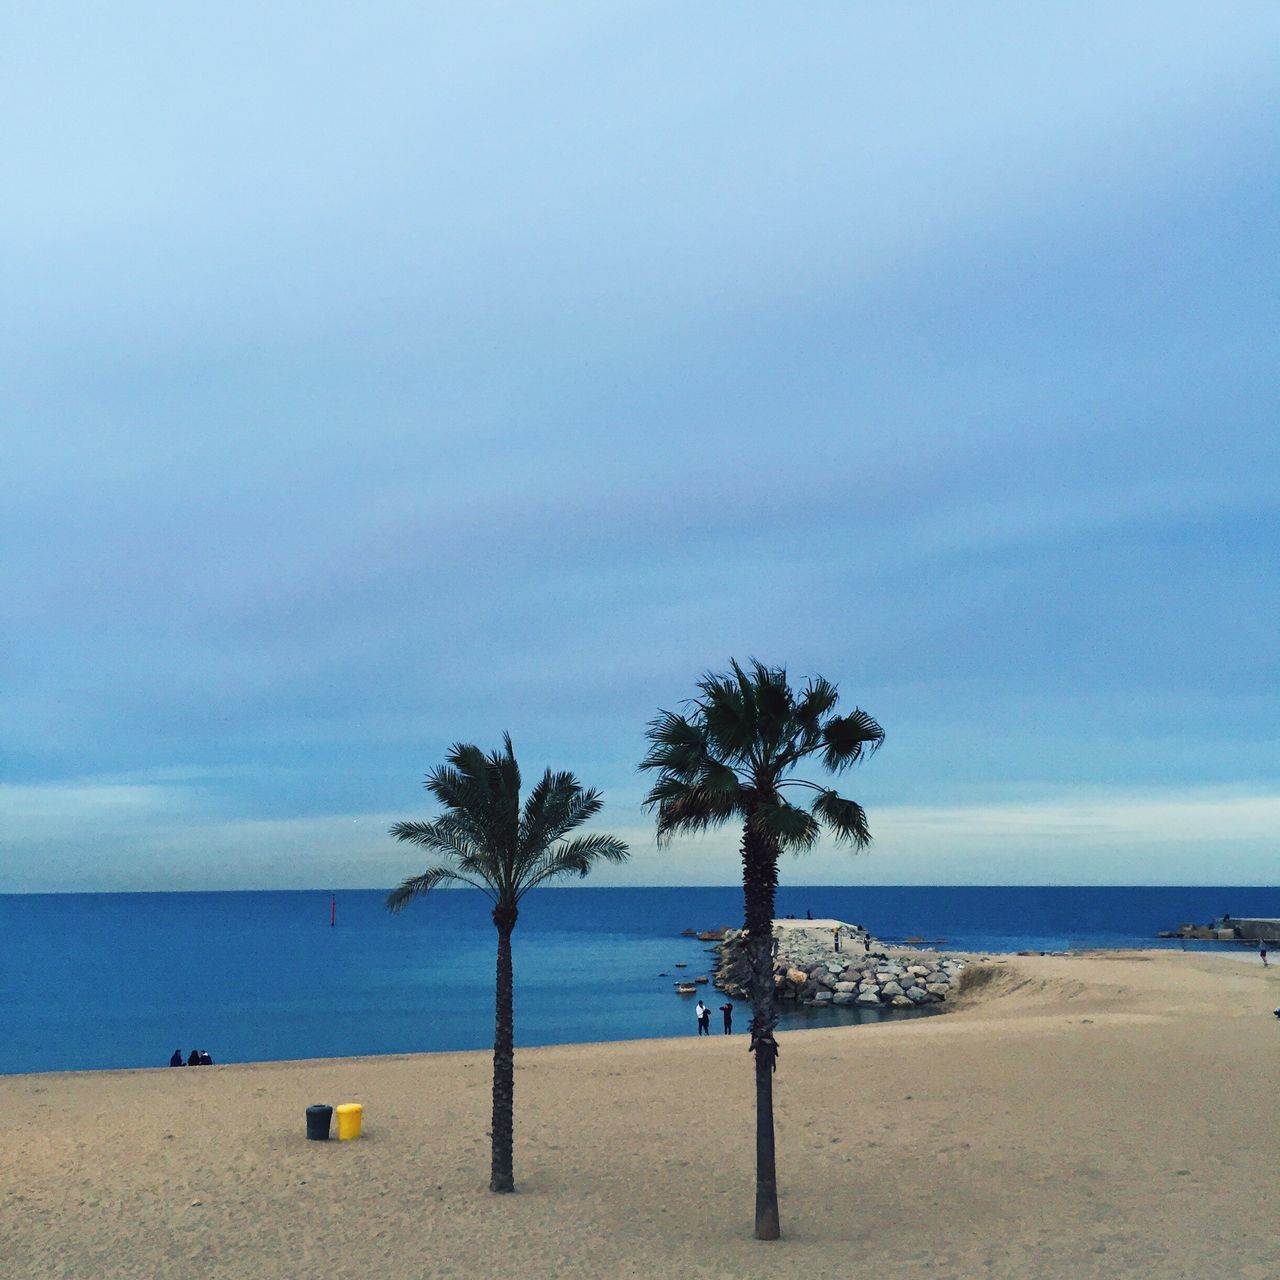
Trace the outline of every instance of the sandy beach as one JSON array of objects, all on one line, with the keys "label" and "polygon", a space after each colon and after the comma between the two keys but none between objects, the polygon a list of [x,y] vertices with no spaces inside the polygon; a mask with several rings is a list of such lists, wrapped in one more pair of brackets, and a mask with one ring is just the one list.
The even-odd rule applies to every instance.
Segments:
[{"label": "sandy beach", "polygon": [[[1280,1094],[1280,972],[1234,954],[1139,952],[995,961],[992,977],[943,1017],[785,1035],[776,1096],[783,1241],[753,1242],[752,1078],[744,1035],[518,1050],[515,1197],[488,1193],[489,1055],[468,1053],[0,1078],[5,1140],[0,1148],[0,1274],[7,1278],[220,1277],[847,1277],[1081,1277],[1222,1275],[1263,1280],[1279,1255]],[[365,1137],[349,1143],[305,1141],[302,1111],[313,1101],[364,1103]]]}]

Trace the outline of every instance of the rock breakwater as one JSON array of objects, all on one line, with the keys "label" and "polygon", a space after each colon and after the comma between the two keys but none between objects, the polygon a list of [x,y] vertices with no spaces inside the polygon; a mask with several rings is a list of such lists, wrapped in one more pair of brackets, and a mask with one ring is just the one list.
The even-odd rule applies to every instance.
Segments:
[{"label": "rock breakwater", "polygon": [[[775,928],[774,983],[778,998],[808,1006],[847,1005],[906,1008],[941,1002],[951,993],[966,963],[963,959],[931,951],[883,947],[852,926],[843,926],[855,942],[844,941],[840,951],[834,948],[832,927],[824,923],[814,928],[798,928],[786,921],[790,927]],[[714,985],[732,997],[748,999],[750,975],[743,930],[727,930],[719,946]]]}]

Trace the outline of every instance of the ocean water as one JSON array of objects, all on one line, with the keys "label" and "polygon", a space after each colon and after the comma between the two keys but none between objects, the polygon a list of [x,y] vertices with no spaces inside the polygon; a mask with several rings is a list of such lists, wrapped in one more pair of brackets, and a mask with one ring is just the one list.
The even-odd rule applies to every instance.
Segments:
[{"label": "ocean water", "polygon": [[[383,891],[347,891],[337,894],[337,924],[330,928],[328,892],[283,892],[57,895],[0,895],[0,1073],[164,1065],[174,1048],[206,1047],[219,1062],[480,1048],[492,1045],[496,937],[484,898],[472,891],[452,891],[418,901],[397,917],[385,912]],[[526,898],[514,938],[518,1046],[693,1034],[692,999],[673,994],[677,975],[709,972],[713,958],[702,943],[679,936],[681,929],[740,924],[741,892],[732,888],[602,889],[585,887],[535,891]],[[918,936],[960,950],[998,952],[1157,945],[1156,932],[1222,914],[1280,916],[1280,890],[1259,888],[785,887],[779,891],[778,914],[830,916],[864,924],[887,942]],[[788,1010],[782,1028],[879,1019],[879,1010]],[[749,1010],[739,1006],[734,1030],[745,1030]]]}]

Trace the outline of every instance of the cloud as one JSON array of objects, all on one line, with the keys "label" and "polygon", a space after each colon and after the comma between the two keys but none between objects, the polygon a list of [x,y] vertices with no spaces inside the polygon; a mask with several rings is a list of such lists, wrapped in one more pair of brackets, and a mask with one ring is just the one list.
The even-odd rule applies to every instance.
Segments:
[{"label": "cloud", "polygon": [[[367,866],[356,835],[454,737],[515,733],[591,778],[630,770],[646,716],[685,697],[700,670],[749,653],[834,676],[885,719],[884,800],[1103,778],[1119,784],[1274,783],[1276,574],[1275,292],[1276,6],[1136,8],[931,13],[819,3],[796,15],[759,5],[739,24],[694,6],[570,4],[558,19],[485,0],[462,11],[397,2],[360,15],[229,5],[216,26],[126,3],[66,40],[59,19],[30,6],[7,34],[0,103],[14,120],[0,233],[23,249],[0,262],[8,306],[0,359],[11,431],[0,584],[7,606],[0,728],[11,783],[101,772],[106,792],[9,794],[21,846],[53,861],[4,868],[14,883],[253,881]],[[1113,831],[1120,862],[1070,860],[1089,823],[1045,810],[1014,857],[1010,814],[956,815],[956,843],[888,809],[877,854],[852,864],[818,854],[795,873],[999,876],[1145,875],[1154,850],[1134,832]],[[734,879],[734,840],[656,854],[638,837],[632,876]],[[138,793],[118,771],[177,760],[239,772]],[[1169,873],[1199,876],[1188,843]]]},{"label": "cloud", "polygon": [[[858,856],[826,844],[800,858],[784,857],[782,881],[794,884],[1188,884],[1269,882],[1274,856],[1274,832],[1280,828],[1280,793],[1248,793],[1228,788],[1168,792],[1089,789],[1019,802],[880,807],[873,812],[874,844]],[[0,877],[0,892],[388,887],[419,868],[420,854],[389,839],[388,827],[404,813],[360,812],[264,819],[219,817],[204,794],[169,785],[111,785],[83,782],[43,787],[0,787],[6,857]],[[731,827],[657,847],[651,825],[626,803],[611,805],[598,825],[629,843],[631,862],[593,872],[589,882],[599,886],[736,884],[741,878],[737,831]]]}]

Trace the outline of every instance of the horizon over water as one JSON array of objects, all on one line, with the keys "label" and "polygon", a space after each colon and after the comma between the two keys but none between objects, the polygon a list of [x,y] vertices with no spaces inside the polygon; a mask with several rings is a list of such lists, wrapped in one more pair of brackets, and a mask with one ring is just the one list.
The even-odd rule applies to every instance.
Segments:
[{"label": "horizon over water", "polygon": [[[393,917],[384,909],[385,890],[339,890],[337,928],[329,928],[329,890],[0,895],[0,1073],[165,1065],[173,1049],[207,1048],[217,1063],[484,1048],[492,1045],[496,937],[484,897],[470,889],[433,894]],[[536,890],[525,898],[514,938],[517,1046],[693,1034],[692,999],[677,997],[671,985],[678,974],[710,973],[714,956],[680,931],[741,924],[741,886],[616,888],[577,886]],[[918,936],[951,950],[996,952],[1180,945],[1156,940],[1157,931],[1223,914],[1280,916],[1280,889],[1260,886],[781,886],[776,914],[829,916],[864,925],[887,944]],[[781,1029],[879,1020],[880,1011],[786,1009]],[[745,1030],[750,1010],[739,1002],[736,1030]]]}]

